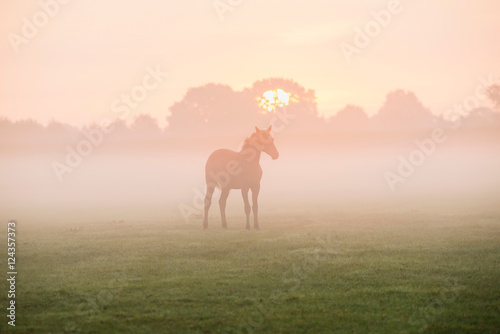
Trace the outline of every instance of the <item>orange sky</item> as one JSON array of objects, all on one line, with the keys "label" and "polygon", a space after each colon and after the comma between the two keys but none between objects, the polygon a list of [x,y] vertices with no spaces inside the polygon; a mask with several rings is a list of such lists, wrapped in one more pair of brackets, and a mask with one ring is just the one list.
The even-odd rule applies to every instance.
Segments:
[{"label": "orange sky", "polygon": [[65,2],[37,33],[18,46],[18,53],[9,41],[15,33],[22,37],[23,17],[33,21],[34,15],[43,21],[38,0],[4,1],[0,4],[0,33],[3,37],[0,43],[0,116],[16,119],[31,117],[46,123],[50,118],[79,125],[115,115],[111,109],[112,102],[142,82],[147,72],[146,68],[159,66],[169,76],[132,111],[136,114],[149,113],[164,121],[169,105],[181,99],[188,88],[211,82],[228,84],[237,90],[250,85],[257,80],[270,77],[291,78],[307,88],[316,89],[320,113],[330,115],[349,103],[361,105],[370,115],[377,111],[389,90],[400,88],[414,91],[424,104],[437,113],[473,93],[480,76],[500,74],[500,19],[500,2],[493,0],[400,1],[399,13],[392,16],[390,23],[348,64],[339,47],[342,42],[353,43],[356,27],[362,28],[373,19],[371,12],[388,8],[390,0],[340,1],[310,0],[243,0],[230,11],[224,12],[222,21],[213,4],[213,0],[171,1],[159,0],[136,1],[58,0],[42,0],[41,3]]}]

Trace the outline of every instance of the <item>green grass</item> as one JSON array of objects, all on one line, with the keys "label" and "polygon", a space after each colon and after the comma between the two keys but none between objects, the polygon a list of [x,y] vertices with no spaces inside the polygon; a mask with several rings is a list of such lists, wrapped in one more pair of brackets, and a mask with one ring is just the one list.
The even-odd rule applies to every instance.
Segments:
[{"label": "green grass", "polygon": [[[184,225],[178,222],[97,222],[93,224],[69,224],[18,225],[17,266],[17,327],[13,330],[2,315],[0,332],[31,333],[239,333],[421,333],[500,333],[500,217],[486,214],[451,216],[419,213],[335,214],[322,213],[315,216],[262,215],[260,231],[245,231],[241,216],[229,216],[229,230],[223,231],[214,217],[208,231],[201,230],[201,225]],[[2,293],[2,305],[6,305],[6,294]],[[7,291],[6,281],[0,286]]]}]

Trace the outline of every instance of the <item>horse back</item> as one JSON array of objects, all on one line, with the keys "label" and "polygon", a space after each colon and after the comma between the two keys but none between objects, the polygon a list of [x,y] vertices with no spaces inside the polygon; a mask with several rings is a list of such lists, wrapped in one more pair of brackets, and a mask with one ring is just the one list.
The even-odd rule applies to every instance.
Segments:
[{"label": "horse back", "polygon": [[258,161],[252,162],[246,157],[240,153],[229,149],[218,149],[211,154],[208,159],[205,168],[205,175],[207,184],[214,183],[217,187],[233,189],[250,188],[259,183],[262,177],[262,170]]}]

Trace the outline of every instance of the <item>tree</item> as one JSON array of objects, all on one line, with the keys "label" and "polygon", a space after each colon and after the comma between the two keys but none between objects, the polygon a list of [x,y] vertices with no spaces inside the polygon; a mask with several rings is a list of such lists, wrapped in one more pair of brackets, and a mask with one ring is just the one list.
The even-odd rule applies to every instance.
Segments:
[{"label": "tree", "polygon": [[233,134],[241,133],[242,131],[246,132],[250,124],[254,123],[255,117],[245,107],[250,103],[243,94],[233,91],[231,87],[225,85],[215,84],[208,84],[203,86],[189,89],[184,97],[181,101],[176,103],[169,109],[171,114],[168,119],[169,125],[167,129],[167,133],[178,136],[207,136]]},{"label": "tree", "polygon": [[162,131],[159,126],[157,120],[148,114],[142,114],[135,117],[134,121],[131,125],[131,129],[137,139],[149,139],[161,137]]},{"label": "tree", "polygon": [[497,109],[500,109],[500,85],[498,84],[497,84],[490,86],[487,90],[487,94],[490,99],[494,104]]},{"label": "tree", "polygon": [[500,113],[488,108],[480,107],[475,109],[474,109],[464,118],[463,122],[464,126],[469,127],[496,127],[500,125]]},{"label": "tree", "polygon": [[[119,141],[128,140],[132,139],[132,132],[128,126],[125,120],[120,118],[116,118],[106,127],[109,129],[109,133],[106,134],[106,138],[108,138],[112,141]],[[97,125],[95,125],[95,127],[100,127]]]},{"label": "tree", "polygon": [[[319,117],[316,100],[315,91],[307,89],[290,79],[278,78],[270,78],[255,82],[250,89],[244,89],[244,93],[250,95],[253,99],[252,107],[259,117],[259,126],[266,127],[278,118],[280,123],[280,128],[289,132],[315,132],[324,130],[326,122],[323,117]],[[289,103],[286,107],[278,108],[277,113],[284,112],[289,115],[287,120],[284,120],[273,112],[268,112],[259,105],[262,98],[266,91],[280,89],[289,94]]]},{"label": "tree", "polygon": [[281,89],[289,95],[290,99],[289,105],[282,108],[292,115],[286,125],[287,130],[305,131],[309,129],[316,130],[324,125],[324,119],[318,116],[314,91],[308,90],[291,80],[276,78],[272,78],[255,82],[250,88],[245,88],[241,91],[235,91],[227,85],[211,84],[189,89],[183,99],[169,108],[170,114],[168,118],[169,125],[166,131],[171,135],[192,137],[193,136],[236,135],[247,134],[252,131],[255,125],[266,128],[273,122],[278,125],[276,112],[267,112],[259,105],[266,91]]},{"label": "tree", "polygon": [[41,124],[36,121],[32,119],[25,119],[14,122],[8,120],[4,120],[0,122],[3,134],[2,136],[6,136],[5,139],[12,143],[39,143],[44,140],[44,128]]},{"label": "tree", "polygon": [[67,124],[62,123],[54,120],[51,120],[44,130],[45,134],[43,139],[49,141],[56,143],[56,142],[61,143],[67,143],[77,138],[81,135],[78,129]]},{"label": "tree", "polygon": [[410,129],[418,129],[431,127],[435,125],[435,117],[433,116],[428,108],[424,107],[413,92],[401,90],[397,90],[387,94],[385,102],[374,119],[379,127],[397,130]]},{"label": "tree", "polygon": [[342,109],[335,115],[330,118],[329,123],[329,128],[339,130],[365,130],[368,128],[370,119],[361,107],[353,105],[347,105]]}]

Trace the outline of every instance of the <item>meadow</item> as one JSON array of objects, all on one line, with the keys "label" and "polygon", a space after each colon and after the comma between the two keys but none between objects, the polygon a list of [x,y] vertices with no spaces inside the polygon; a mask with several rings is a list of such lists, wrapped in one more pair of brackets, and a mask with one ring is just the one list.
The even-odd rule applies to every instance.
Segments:
[{"label": "meadow", "polygon": [[[199,218],[188,224],[175,217],[165,220],[97,220],[93,222],[31,222],[18,225],[17,266],[18,273],[17,316],[15,329],[8,325],[4,315],[0,325],[0,332],[31,333],[450,333],[498,333],[500,329],[500,214],[491,210],[465,212],[458,209],[433,211],[406,208],[349,210],[323,209],[261,212],[261,231],[244,230],[244,218],[239,210],[228,215],[229,230],[222,230],[215,212],[208,230],[203,230]],[[1,290],[8,290],[4,279]]]}]

